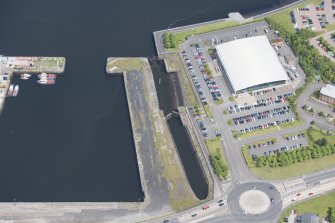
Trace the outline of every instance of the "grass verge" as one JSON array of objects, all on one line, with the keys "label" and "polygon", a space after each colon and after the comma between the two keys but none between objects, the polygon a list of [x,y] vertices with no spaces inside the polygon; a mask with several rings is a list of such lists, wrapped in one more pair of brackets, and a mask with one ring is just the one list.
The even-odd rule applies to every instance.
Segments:
[{"label": "grass verge", "polygon": [[223,104],[224,102],[221,98],[220,100],[216,100],[214,103],[217,105]]},{"label": "grass verge", "polygon": [[292,127],[298,126],[302,124],[302,121],[300,120],[294,120],[296,121],[286,123],[279,126],[281,130]]},{"label": "grass verge", "polygon": [[311,140],[315,142],[320,139],[324,138],[327,139],[328,144],[335,144],[335,137],[334,133],[328,134],[327,133],[325,130],[322,130],[314,126],[308,130],[308,136],[310,136]]},{"label": "grass verge", "polygon": [[213,114],[209,106],[210,105],[204,105],[203,107],[208,118],[209,117],[213,117]]},{"label": "grass verge", "polygon": [[210,140],[205,140],[205,143],[209,152],[210,157],[216,158],[218,163],[215,165],[214,166],[212,161],[211,159],[211,163],[217,175],[219,176],[220,180],[223,180],[228,176],[229,172],[222,148],[221,140],[218,136],[217,138]]},{"label": "grass verge", "polygon": [[256,167],[254,162],[250,156],[248,152],[248,150],[247,146],[243,146],[242,149],[242,153],[245,160],[247,164],[250,168]]},{"label": "grass verge", "polygon": [[239,134],[239,137],[242,138],[252,137],[261,135],[273,132],[278,131],[278,127],[276,126],[271,126],[271,127],[263,129],[258,130],[245,133]]},{"label": "grass verge", "polygon": [[288,216],[292,209],[293,210],[297,210],[297,211],[299,215],[305,213],[312,213],[316,214],[320,217],[323,218],[327,216],[327,213],[328,207],[334,207],[335,203],[335,192],[331,192],[331,193],[307,200],[295,205],[288,208],[284,211],[280,219],[282,220],[285,216]]},{"label": "grass verge", "polygon": [[272,180],[285,179],[300,176],[308,173],[320,171],[331,167],[335,166],[335,155],[331,155],[323,157],[316,159],[312,159],[304,162],[300,162],[292,164],[288,166],[272,168],[270,167],[255,167],[249,166],[253,173],[260,178]]},{"label": "grass verge", "polygon": [[221,21],[223,22],[219,22],[203,25],[199,26],[195,28],[182,32],[176,32],[175,35],[177,43],[177,45],[181,43],[185,40],[186,37],[199,34],[211,32],[226,28],[235,26],[240,25],[240,23],[236,21]]}]

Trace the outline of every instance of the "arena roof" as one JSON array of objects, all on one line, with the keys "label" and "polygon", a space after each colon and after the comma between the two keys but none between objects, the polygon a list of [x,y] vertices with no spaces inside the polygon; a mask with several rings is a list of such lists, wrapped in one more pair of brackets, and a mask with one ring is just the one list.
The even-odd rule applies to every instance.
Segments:
[{"label": "arena roof", "polygon": [[276,53],[270,44],[266,36],[258,36],[256,37],[250,37],[232,41],[216,46],[217,53],[227,73],[227,75],[235,92],[258,85],[277,81],[288,80],[288,77],[284,69],[279,61]]}]

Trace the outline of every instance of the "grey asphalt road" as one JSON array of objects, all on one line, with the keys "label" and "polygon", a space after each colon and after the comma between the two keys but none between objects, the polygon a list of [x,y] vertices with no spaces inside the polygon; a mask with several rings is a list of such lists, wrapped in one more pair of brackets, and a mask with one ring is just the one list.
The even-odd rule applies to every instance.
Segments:
[{"label": "grey asphalt road", "polygon": [[308,184],[312,184],[319,181],[329,178],[335,177],[335,169],[333,169],[329,170],[323,171],[311,176],[305,177],[304,178],[305,183],[308,185]]},{"label": "grey asphalt road", "polygon": [[[279,192],[275,189],[270,189],[273,185],[268,183],[258,182],[247,182],[249,183],[242,184],[234,187],[234,189],[228,196],[228,205],[232,211],[232,215],[236,218],[235,219],[241,222],[253,222],[268,221],[278,214],[281,210],[282,206],[282,201]],[[246,213],[246,215],[242,209],[239,204],[239,198],[243,192],[249,191],[253,186],[258,190],[263,192],[268,195],[269,199],[273,198],[275,202],[271,202],[269,209],[265,212],[258,215],[254,215]]]}]

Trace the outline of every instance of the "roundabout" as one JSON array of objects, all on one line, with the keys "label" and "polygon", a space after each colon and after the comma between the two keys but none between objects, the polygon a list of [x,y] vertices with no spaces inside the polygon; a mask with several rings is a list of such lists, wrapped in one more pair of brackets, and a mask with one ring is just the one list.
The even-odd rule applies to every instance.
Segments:
[{"label": "roundabout", "polygon": [[247,213],[254,214],[260,214],[265,212],[269,209],[270,205],[270,199],[267,194],[262,191],[258,190],[250,190],[242,193],[239,199],[239,204],[242,209]]},{"label": "roundabout", "polygon": [[236,220],[240,221],[251,222],[256,222],[263,221],[267,219],[271,218],[280,212],[282,207],[282,201],[279,193],[273,185],[269,183],[255,182],[251,182],[236,186],[232,192],[228,194],[227,200],[228,206]]}]

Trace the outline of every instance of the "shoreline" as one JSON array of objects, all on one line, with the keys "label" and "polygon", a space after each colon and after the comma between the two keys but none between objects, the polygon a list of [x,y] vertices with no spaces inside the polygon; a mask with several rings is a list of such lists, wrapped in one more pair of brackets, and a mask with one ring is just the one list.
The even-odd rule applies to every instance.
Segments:
[{"label": "shoreline", "polygon": [[[246,23],[252,22],[257,19],[261,19],[261,18],[281,11],[296,5],[300,4],[307,0],[300,0],[294,1],[294,0],[288,4],[283,5],[277,8],[276,7],[272,8],[270,8],[267,10],[256,11],[246,15],[250,17],[245,17],[241,14],[238,12],[232,12],[228,13],[228,17],[214,20],[180,26],[170,28],[159,30],[153,32],[154,42],[158,59],[163,54],[170,53],[172,52],[166,51],[166,50],[162,45],[162,37],[163,33],[168,32],[184,32],[188,30],[194,30],[199,27],[218,23],[223,22],[232,21],[236,21],[240,23],[239,25],[242,25]],[[261,13],[259,14],[256,13]]]}]

